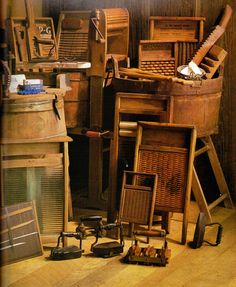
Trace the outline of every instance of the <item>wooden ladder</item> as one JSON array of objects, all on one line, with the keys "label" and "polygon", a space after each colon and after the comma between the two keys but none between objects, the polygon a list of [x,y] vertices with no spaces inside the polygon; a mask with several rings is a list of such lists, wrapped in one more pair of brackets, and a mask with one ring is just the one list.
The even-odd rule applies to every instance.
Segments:
[{"label": "wooden ladder", "polygon": [[195,167],[193,167],[192,187],[193,193],[198,204],[200,211],[205,213],[208,224],[212,222],[212,219],[210,211],[222,202],[226,208],[233,208],[233,203],[229,191],[222,169],[215,149],[214,145],[210,136],[206,136],[199,139],[203,142],[204,146],[196,151],[195,152],[195,158],[200,155],[207,152],[214,175],[220,192],[220,196],[211,203],[209,205],[207,202],[197,173]]}]

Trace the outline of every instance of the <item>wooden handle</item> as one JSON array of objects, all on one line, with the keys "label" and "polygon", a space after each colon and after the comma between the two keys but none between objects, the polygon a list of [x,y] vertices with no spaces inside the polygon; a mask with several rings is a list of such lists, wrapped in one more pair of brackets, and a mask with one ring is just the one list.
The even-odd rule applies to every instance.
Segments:
[{"label": "wooden handle", "polygon": [[15,26],[15,34],[18,47],[18,49],[20,61],[28,61],[27,47],[26,44],[26,32],[25,27]]},{"label": "wooden handle", "polygon": [[140,78],[152,80],[168,80],[172,79],[172,76],[166,76],[161,74],[144,71],[140,69],[134,68],[120,68],[119,73],[121,75],[138,78]]},{"label": "wooden handle", "polygon": [[216,42],[223,34],[224,33],[230,19],[232,15],[232,8],[228,5],[227,4],[220,22],[213,31],[208,37],[200,48],[197,52],[193,58],[194,64],[195,62],[198,66],[199,65],[205,56],[212,47]]},{"label": "wooden handle", "polygon": [[208,52],[216,42],[223,34],[225,30],[224,28],[218,25],[217,25],[213,32],[212,32],[200,48],[197,52],[193,58],[193,62],[198,65],[199,65]]},{"label": "wooden handle", "polygon": [[166,236],[166,232],[163,230],[150,231],[148,230],[136,230],[134,233],[134,235],[146,236],[153,237],[164,237]]},{"label": "wooden handle", "polygon": [[35,20],[33,8],[32,1],[30,0],[25,0],[26,16],[28,24],[28,28],[32,28],[35,22]]},{"label": "wooden handle", "polygon": [[227,4],[225,8],[224,13],[221,19],[219,24],[222,28],[226,29],[227,26],[229,21],[231,18],[233,11],[231,7]]}]

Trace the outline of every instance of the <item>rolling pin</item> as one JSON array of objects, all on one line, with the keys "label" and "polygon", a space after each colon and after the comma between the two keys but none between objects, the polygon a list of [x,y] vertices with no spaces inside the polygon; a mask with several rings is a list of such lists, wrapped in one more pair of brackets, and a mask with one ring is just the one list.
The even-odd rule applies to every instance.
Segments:
[{"label": "rolling pin", "polygon": [[125,121],[120,121],[119,125],[120,129],[127,129],[136,130],[137,128],[137,122]]},{"label": "rolling pin", "polygon": [[136,137],[136,131],[134,130],[120,129],[119,132],[119,136],[128,137]]}]

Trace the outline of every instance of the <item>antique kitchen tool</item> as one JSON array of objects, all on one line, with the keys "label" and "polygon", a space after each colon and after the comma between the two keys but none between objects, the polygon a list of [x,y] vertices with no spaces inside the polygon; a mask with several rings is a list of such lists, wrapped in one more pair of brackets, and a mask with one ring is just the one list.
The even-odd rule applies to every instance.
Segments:
[{"label": "antique kitchen tool", "polygon": [[89,37],[88,42],[89,46],[89,50],[91,62],[91,69],[88,71],[90,76],[99,76],[104,77],[106,74],[106,67],[108,60],[112,57],[116,59],[119,63],[124,62],[126,67],[128,64],[128,57],[129,35],[129,13],[127,9],[119,8],[113,8],[109,9],[97,9],[91,13],[91,21]]},{"label": "antique kitchen tool", "polygon": [[[166,266],[167,263],[170,256],[170,249],[167,248],[166,233],[164,230],[146,231],[148,230],[137,230],[134,232],[135,244],[130,247],[126,255],[123,259],[125,263],[141,264],[159,266]],[[136,235],[152,237],[156,237],[160,239],[163,243],[161,247],[162,248],[156,248],[152,246],[148,245],[148,247],[140,247],[138,243],[138,241],[142,241],[139,239],[137,239]]]},{"label": "antique kitchen tool", "polygon": [[[25,2],[27,21],[26,32],[28,40],[29,61],[34,61],[38,62],[39,61],[56,60],[57,58],[56,47],[56,43],[55,39],[52,38],[52,32],[51,30],[49,31],[41,26],[41,27],[36,25],[34,14],[33,7],[31,0],[25,0]],[[45,51],[47,51],[47,55],[45,55]]]},{"label": "antique kitchen tool", "polygon": [[[205,71],[206,75],[206,78],[209,79],[213,78],[216,75],[221,75],[223,70],[224,69],[219,69],[222,65],[228,53],[221,47],[217,46],[218,45],[213,45],[213,46],[204,58],[202,62],[200,64],[200,68],[201,68]],[[219,70],[219,71],[217,74],[216,72]]]},{"label": "antique kitchen tool", "polygon": [[[199,248],[202,246],[203,242],[205,242],[212,246],[216,246],[220,244],[221,242],[221,240],[223,229],[222,225],[219,223],[214,223],[206,224],[206,218],[204,213],[202,212],[200,212],[198,218],[195,230],[193,241],[189,243],[189,246],[194,249]],[[210,242],[206,240],[204,240],[205,230],[206,227],[208,226],[212,226],[214,225],[218,225],[218,229],[215,243]]]},{"label": "antique kitchen tool", "polygon": [[223,15],[220,22],[215,28],[212,32],[207,38],[198,50],[188,65],[184,66],[181,66],[177,69],[180,75],[182,75],[186,80],[186,77],[190,77],[188,78],[191,79],[202,77],[205,76],[205,72],[200,68],[199,70],[198,66],[202,61],[209,51],[220,37],[224,34],[225,31],[229,21],[231,18],[233,12],[231,7],[228,5],[226,5]]},{"label": "antique kitchen tool", "polygon": [[[118,223],[112,223],[104,225],[103,225],[99,227],[96,231],[96,238],[95,242],[91,245],[91,250],[96,256],[105,258],[112,257],[118,255],[123,252],[124,243],[123,238],[123,231],[122,224]],[[100,232],[100,228],[102,228],[102,230],[110,230],[114,228],[119,228],[120,234],[120,242],[116,241],[113,241],[102,243],[97,244]]]},{"label": "antique kitchen tool", "polygon": [[228,5],[226,5],[223,15],[220,22],[215,28],[213,31],[204,42],[193,58],[194,59],[192,59],[195,64],[199,65],[204,57],[205,57],[207,53],[216,42],[223,34],[225,31],[229,21],[231,18],[233,12],[231,7]]},{"label": "antique kitchen tool", "polygon": [[[57,246],[51,250],[50,259],[55,260],[64,260],[69,259],[80,258],[83,252],[82,247],[82,242],[83,234],[80,232],[61,232],[60,236],[58,238]],[[60,240],[63,244],[63,241],[64,237],[73,237],[80,240],[80,245],[79,247],[75,245],[71,245],[64,247],[59,247],[60,245]]]},{"label": "antique kitchen tool", "polygon": [[[102,217],[100,216],[83,216],[79,218],[80,223],[78,227],[77,226],[77,231],[81,231],[84,235],[85,237],[87,236],[94,235],[96,238],[95,242],[91,245],[91,250],[96,256],[105,258],[112,257],[118,255],[123,252],[124,243],[123,238],[123,229],[122,224],[118,223],[113,223],[105,224],[105,226],[102,222]],[[120,242],[114,241],[113,241],[102,243],[97,244],[99,238],[104,236],[104,231],[110,230],[114,228],[119,228],[120,236]],[[83,224],[85,223],[90,226],[88,227],[87,227]]]}]

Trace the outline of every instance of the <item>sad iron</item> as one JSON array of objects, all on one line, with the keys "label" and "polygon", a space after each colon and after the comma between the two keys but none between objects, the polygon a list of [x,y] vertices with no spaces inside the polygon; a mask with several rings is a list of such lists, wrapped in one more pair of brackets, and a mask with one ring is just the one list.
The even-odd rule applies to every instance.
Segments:
[{"label": "sad iron", "polygon": [[[202,212],[200,212],[197,222],[194,234],[193,241],[191,242],[189,242],[189,246],[194,249],[199,248],[202,246],[203,242],[205,242],[210,245],[212,246],[216,246],[220,244],[223,230],[223,226],[219,223],[214,223],[206,224],[206,218],[204,213]],[[208,226],[212,226],[214,225],[218,225],[218,230],[215,243],[212,243],[206,240],[204,240],[205,230],[206,227]]]},{"label": "sad iron", "polygon": [[124,242],[123,239],[122,224],[118,223],[108,223],[110,224],[103,225],[102,228],[104,230],[110,230],[114,228],[119,228],[120,230],[120,242],[116,241],[112,241],[103,243],[97,243],[98,241],[98,233],[97,233],[95,242],[91,245],[91,250],[94,254],[95,256],[100,257],[107,258],[119,255],[121,253],[123,253]]},{"label": "sad iron", "polygon": [[[61,232],[60,236],[58,238],[57,246],[51,250],[51,253],[49,258],[52,260],[64,260],[71,259],[80,258],[83,252],[82,247],[82,238],[81,233],[77,232]],[[61,240],[63,244],[63,241],[64,237],[73,237],[80,240],[80,247],[76,246],[77,245],[72,245],[64,247],[60,247],[60,242]]]}]

